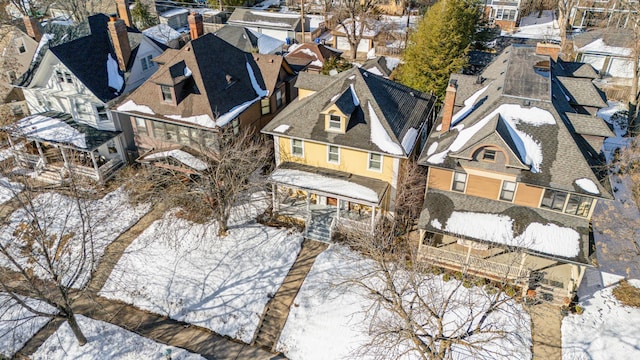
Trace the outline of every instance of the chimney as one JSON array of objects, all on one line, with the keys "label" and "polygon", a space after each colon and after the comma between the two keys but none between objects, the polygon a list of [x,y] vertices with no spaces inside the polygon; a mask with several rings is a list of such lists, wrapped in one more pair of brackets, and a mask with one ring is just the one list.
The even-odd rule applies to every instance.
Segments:
[{"label": "chimney", "polygon": [[203,18],[200,13],[192,12],[188,17],[188,21],[190,30],[190,35],[192,41],[203,35],[204,31],[203,26]]},{"label": "chimney", "polygon": [[131,18],[132,19],[129,6],[129,1],[127,0],[116,0],[117,13],[119,18],[123,20],[128,27],[133,27]]},{"label": "chimney", "polygon": [[446,132],[450,130],[456,96],[457,88],[457,80],[450,80],[447,88],[443,106],[443,111],[441,127],[441,132]]},{"label": "chimney", "polygon": [[557,61],[561,49],[560,45],[544,43],[537,43],[536,48],[536,54],[539,55],[544,55],[549,56],[555,61]]},{"label": "chimney", "polygon": [[120,70],[125,71],[131,55],[131,49],[126,26],[124,21],[113,16],[108,23],[108,27],[119,66]]},{"label": "chimney", "polygon": [[36,18],[32,17],[28,17],[24,16],[23,19],[26,29],[27,34],[34,39],[39,42],[42,36],[40,30],[39,24]]}]

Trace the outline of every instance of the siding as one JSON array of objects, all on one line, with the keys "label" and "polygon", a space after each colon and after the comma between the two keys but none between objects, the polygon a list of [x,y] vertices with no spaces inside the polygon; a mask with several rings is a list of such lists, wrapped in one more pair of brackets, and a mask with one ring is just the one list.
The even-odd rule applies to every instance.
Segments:
[{"label": "siding", "polygon": [[518,183],[517,189],[514,200],[514,203],[525,206],[534,207],[538,207],[543,191],[543,189],[541,188],[530,186],[523,183]]},{"label": "siding", "polygon": [[485,177],[474,175],[468,175],[466,191],[466,194],[490,199],[497,199],[499,195],[501,187],[501,180]]},{"label": "siding", "polygon": [[449,170],[445,170],[431,167],[429,168],[428,183],[428,187],[431,188],[441,190],[447,190],[445,191],[451,190],[451,186],[452,182],[453,172]]}]

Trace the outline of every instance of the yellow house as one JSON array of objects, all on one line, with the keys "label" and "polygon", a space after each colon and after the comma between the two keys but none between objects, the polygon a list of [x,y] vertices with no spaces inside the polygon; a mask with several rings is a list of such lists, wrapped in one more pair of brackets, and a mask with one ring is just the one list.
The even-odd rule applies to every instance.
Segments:
[{"label": "yellow house", "polygon": [[301,73],[296,84],[300,96],[272,120],[261,132],[273,136],[277,169],[272,174],[274,210],[303,218],[307,223],[308,236],[322,240],[329,240],[333,226],[337,224],[359,226],[371,229],[377,217],[384,213],[394,211],[397,188],[403,162],[419,151],[421,139],[434,115],[434,99],[428,95],[359,69],[355,68],[335,76]]}]

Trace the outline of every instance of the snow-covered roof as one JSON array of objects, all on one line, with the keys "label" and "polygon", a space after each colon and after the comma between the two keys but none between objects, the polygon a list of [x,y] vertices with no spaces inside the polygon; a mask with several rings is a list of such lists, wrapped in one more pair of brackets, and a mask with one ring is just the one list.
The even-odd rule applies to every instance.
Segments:
[{"label": "snow-covered roof", "polygon": [[607,45],[602,38],[600,38],[578,49],[579,52],[586,53],[588,52],[605,54],[624,57],[627,57],[631,56],[631,48],[613,46]]},{"label": "snow-covered roof", "polygon": [[169,157],[177,160],[187,166],[199,171],[205,171],[208,167],[207,163],[184,151],[179,149],[175,149],[173,150],[165,151],[153,153],[145,156],[143,159],[146,160],[169,158]]},{"label": "snow-covered roof", "polygon": [[173,40],[179,39],[182,35],[180,33],[166,24],[159,24],[142,31],[144,35],[148,36],[148,37],[161,43],[166,45]]}]

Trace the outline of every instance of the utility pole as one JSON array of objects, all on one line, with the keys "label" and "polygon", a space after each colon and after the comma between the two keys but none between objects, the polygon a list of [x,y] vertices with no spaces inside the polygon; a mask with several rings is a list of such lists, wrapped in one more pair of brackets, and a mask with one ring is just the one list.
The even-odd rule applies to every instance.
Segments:
[{"label": "utility pole", "polygon": [[306,42],[305,39],[305,26],[304,7],[304,0],[300,0],[301,2],[301,15],[302,33],[302,43]]}]

